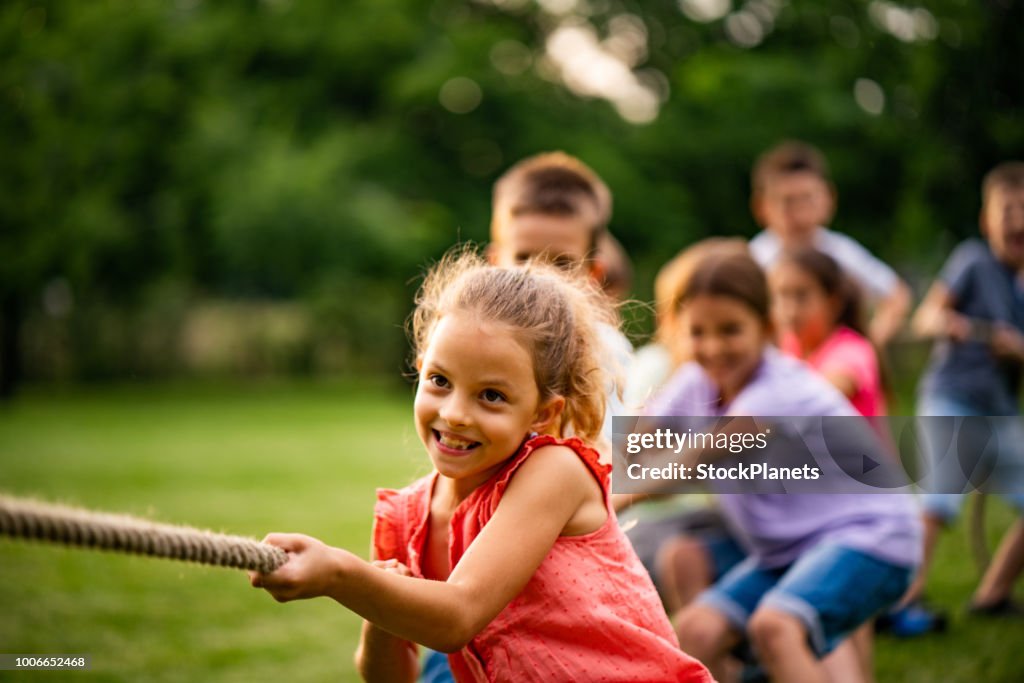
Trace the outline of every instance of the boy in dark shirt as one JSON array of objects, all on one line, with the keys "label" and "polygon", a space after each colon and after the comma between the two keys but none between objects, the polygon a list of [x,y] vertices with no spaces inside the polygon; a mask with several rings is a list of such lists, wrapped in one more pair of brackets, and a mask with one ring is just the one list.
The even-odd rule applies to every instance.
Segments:
[{"label": "boy in dark shirt", "polygon": [[[984,179],[980,227],[984,241],[973,238],[962,242],[952,254],[915,314],[912,324],[916,333],[936,340],[929,363],[919,386],[918,416],[1003,416],[989,422],[996,431],[987,451],[979,456],[995,469],[992,477],[1018,478],[1024,469],[1024,432],[1019,421],[1006,418],[1019,415],[1018,396],[1024,357],[1024,292],[1019,275],[1024,265],[1024,162],[1006,162],[994,168]],[[1024,516],[1019,517],[1005,536],[974,594],[969,609],[973,614],[1024,614],[1024,610],[1010,601],[1014,583],[1024,567]],[[907,605],[920,598],[940,531],[958,515],[964,495],[932,493],[924,495],[925,550],[922,568],[903,601]],[[942,440],[935,428],[923,420],[922,447],[937,473],[949,439]],[[1024,481],[998,480],[999,489],[1019,514],[1024,514]]]}]

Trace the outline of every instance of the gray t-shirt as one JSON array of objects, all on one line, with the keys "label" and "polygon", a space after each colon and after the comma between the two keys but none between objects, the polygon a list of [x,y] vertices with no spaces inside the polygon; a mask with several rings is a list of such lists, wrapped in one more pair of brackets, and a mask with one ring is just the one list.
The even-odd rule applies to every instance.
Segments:
[{"label": "gray t-shirt", "polygon": [[[814,248],[832,257],[849,277],[861,287],[865,294],[869,303],[874,303],[889,296],[899,284],[899,277],[893,269],[876,257],[858,242],[845,234],[821,227],[816,230],[813,240]],[[766,270],[770,270],[782,254],[783,246],[778,236],[770,230],[763,230],[749,242],[750,252],[756,261]]]},{"label": "gray t-shirt", "polygon": [[[936,341],[927,367],[919,386],[919,394],[944,395],[975,406],[983,415],[1017,415],[1021,372],[1020,363],[997,358],[986,339],[979,338],[960,342],[944,339]],[[956,247],[945,264],[938,279],[949,288],[955,311],[974,320],[1004,323],[1024,332],[1024,296],[1014,271],[997,260],[988,245],[979,239],[968,239]]]}]

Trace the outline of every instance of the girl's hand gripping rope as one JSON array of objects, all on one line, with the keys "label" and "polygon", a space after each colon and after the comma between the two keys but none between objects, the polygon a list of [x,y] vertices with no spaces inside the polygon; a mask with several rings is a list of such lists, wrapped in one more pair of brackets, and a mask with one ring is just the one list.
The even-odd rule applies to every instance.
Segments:
[{"label": "girl's hand gripping rope", "polygon": [[262,542],[281,548],[288,554],[288,561],[272,573],[249,572],[250,581],[253,587],[266,589],[279,603],[328,595],[329,587],[339,574],[338,554],[344,551],[331,547],[312,537],[299,534],[284,534],[274,533],[266,536]]}]

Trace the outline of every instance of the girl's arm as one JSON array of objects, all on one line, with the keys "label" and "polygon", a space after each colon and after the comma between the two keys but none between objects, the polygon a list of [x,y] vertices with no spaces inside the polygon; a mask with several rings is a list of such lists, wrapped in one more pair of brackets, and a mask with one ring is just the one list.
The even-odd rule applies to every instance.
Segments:
[{"label": "girl's arm", "polygon": [[[271,534],[265,540],[290,552],[289,562],[270,575],[250,573],[253,586],[266,588],[279,602],[328,595],[389,634],[445,652],[456,652],[481,631],[525,586],[567,525],[579,511],[601,509],[601,524],[607,515],[599,485],[576,454],[565,446],[546,446],[535,451],[512,478],[494,515],[466,551],[445,582],[401,576],[381,570],[345,550],[330,547],[308,536]],[[591,532],[601,525],[590,523]]]},{"label": "girl's arm", "polygon": [[891,292],[878,303],[870,323],[868,337],[880,348],[884,348],[899,332],[912,305],[912,293],[907,284],[900,279]]},{"label": "girl's arm", "polygon": [[[355,665],[363,680],[371,683],[378,681],[383,683],[416,681],[419,674],[419,658],[415,645],[409,641],[394,636],[378,628],[370,622],[363,620],[360,642],[354,657]],[[374,561],[372,565],[401,576],[410,576],[409,569],[395,560]]]},{"label": "girl's arm", "polygon": [[825,379],[834,386],[847,398],[852,398],[857,392],[858,388],[857,379],[848,373],[837,371],[824,373]]}]

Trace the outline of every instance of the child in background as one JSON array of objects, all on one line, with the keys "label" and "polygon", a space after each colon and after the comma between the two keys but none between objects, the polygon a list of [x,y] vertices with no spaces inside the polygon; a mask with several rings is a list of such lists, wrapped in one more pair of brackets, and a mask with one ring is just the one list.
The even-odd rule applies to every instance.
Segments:
[{"label": "child in background", "polygon": [[[980,227],[984,240],[968,239],[954,250],[915,314],[912,326],[916,334],[936,340],[929,363],[919,385],[918,416],[1018,416],[1018,398],[1024,360],[1024,296],[1019,275],[1024,264],[1024,162],[1004,162],[988,173],[983,182]],[[1019,517],[1006,535],[974,594],[969,610],[977,615],[1024,615],[1024,610],[1011,600],[1013,585],[1024,567],[1024,517]],[[924,494],[925,562],[904,601],[909,604],[921,598],[939,532],[956,518],[964,498],[960,494]],[[1016,463],[1018,473],[1024,460],[1019,420],[991,420],[995,427],[1006,430],[995,438],[1003,452],[984,455]],[[921,445],[931,463],[938,463],[947,448],[940,437],[923,428]],[[1024,481],[1001,482],[1004,489],[1016,492],[1005,496],[1011,505],[1024,514]]]},{"label": "child in background", "polygon": [[[487,253],[490,262],[505,267],[522,265],[532,260],[546,261],[566,270],[581,272],[604,289],[613,298],[622,286],[621,277],[628,269],[628,256],[607,230],[612,210],[612,198],[608,187],[594,171],[577,159],[562,152],[550,152],[529,157],[515,164],[496,181],[493,190],[490,232],[491,240]],[[609,461],[614,415],[624,415],[617,376],[632,364],[632,346],[617,327],[599,322],[598,333],[602,341],[602,365],[610,377],[606,389],[606,413],[602,429],[602,439],[596,445],[605,462]],[[427,650],[424,660],[422,683],[448,683],[452,680],[447,661],[442,654]],[[616,256],[623,267],[616,270]]]},{"label": "child in background", "polygon": [[[678,502],[688,504],[682,509],[649,511],[652,506],[631,507],[649,497],[628,494],[613,494],[613,503],[639,557],[650,573],[669,613],[673,614],[726,570],[741,560],[745,555],[729,533],[719,512],[711,505],[693,505],[694,497],[680,498]],[[654,285],[657,325],[654,341],[636,351],[627,381],[623,399],[629,414],[643,414],[647,404],[679,365],[691,359],[686,337],[682,332],[678,297],[684,290],[696,266],[710,254],[748,254],[747,243],[741,238],[712,237],[700,241],[683,250],[659,270]],[[666,554],[667,544],[673,548]]]},{"label": "child in background", "polygon": [[[748,634],[773,680],[809,682],[829,680],[820,659],[850,632],[901,596],[920,554],[920,526],[910,497],[902,495],[755,494],[719,495],[719,505],[750,555],[680,613],[676,624],[681,645],[719,675],[728,652]],[[653,415],[762,416],[852,416],[857,414],[840,392],[800,361],[785,356],[773,347],[767,283],[763,271],[749,255],[710,256],[697,267],[680,299],[684,328],[694,361],[681,366],[648,411]]]},{"label": "child in background", "polygon": [[830,256],[814,249],[805,248],[783,253],[769,274],[772,300],[772,311],[781,350],[808,363],[846,396],[856,410],[867,417],[887,415],[886,400],[877,352],[864,334],[859,291],[844,275],[838,263]]},{"label": "child in background", "polygon": [[[595,258],[599,246],[607,237],[607,226],[611,216],[612,200],[608,187],[595,172],[579,160],[562,152],[548,152],[527,158],[514,165],[495,182],[492,205],[491,240],[487,253],[489,260],[496,265],[510,267],[532,260],[544,260],[566,270],[581,270],[598,284],[604,281],[602,263]],[[613,416],[626,414],[621,400],[622,374],[630,367],[633,347],[617,326],[600,323],[598,332],[602,345],[603,365],[611,379],[606,388],[607,410],[602,431],[603,441],[599,446],[605,461],[610,461]]]},{"label": "child in background", "polygon": [[[858,412],[866,417],[887,415],[885,394],[879,360],[875,348],[864,335],[859,289],[845,277],[838,263],[828,255],[810,247],[782,253],[769,275],[773,316],[781,351],[804,361],[840,391]],[[873,628],[870,622],[859,627],[850,639],[852,650],[840,648],[824,662],[835,680],[873,681]]]},{"label": "child in background", "polygon": [[892,269],[847,235],[824,228],[832,219],[836,203],[836,191],[830,180],[827,162],[817,149],[803,142],[786,141],[765,152],[756,162],[753,171],[751,205],[755,219],[765,228],[750,241],[751,254],[769,272],[783,251],[811,247],[829,254],[864,292],[869,302],[875,304],[867,335],[881,350],[901,328],[911,304],[911,291]]},{"label": "child in background", "polygon": [[493,268],[467,252],[444,260],[428,277],[419,294],[412,328],[419,379],[414,413],[418,433],[436,470],[403,490],[379,490],[373,540],[374,564],[305,536],[273,533],[265,541],[288,551],[289,562],[271,574],[251,573],[252,585],[264,588],[280,601],[328,595],[367,619],[356,660],[366,680],[413,681],[419,671],[414,642],[447,652],[457,681],[617,680],[622,681],[710,681],[706,668],[680,650],[652,585],[616,522],[609,503],[609,469],[587,443],[598,435],[604,415],[603,373],[597,351],[596,322],[611,319],[603,297],[551,268]]},{"label": "child in background", "polygon": [[741,238],[711,237],[700,241],[681,251],[658,271],[654,284],[656,327],[653,341],[635,352],[623,396],[623,401],[629,414],[642,414],[646,404],[679,365],[690,359],[684,336],[676,329],[679,324],[678,294],[682,292],[696,265],[706,256],[713,253],[747,253],[747,243]]}]

